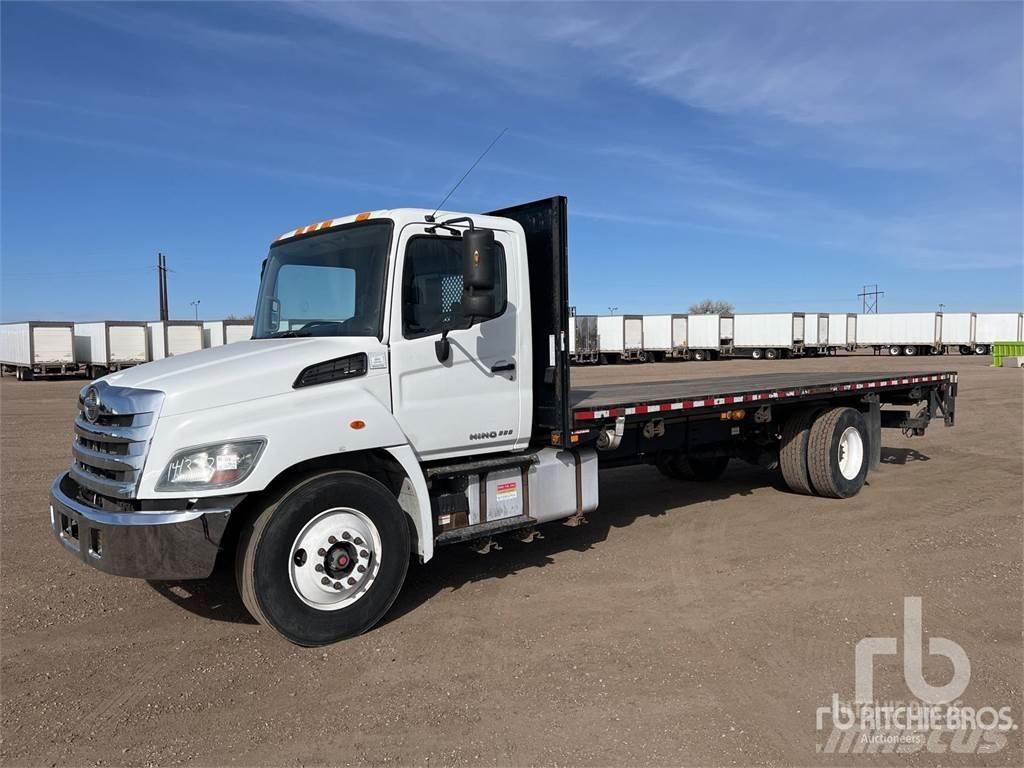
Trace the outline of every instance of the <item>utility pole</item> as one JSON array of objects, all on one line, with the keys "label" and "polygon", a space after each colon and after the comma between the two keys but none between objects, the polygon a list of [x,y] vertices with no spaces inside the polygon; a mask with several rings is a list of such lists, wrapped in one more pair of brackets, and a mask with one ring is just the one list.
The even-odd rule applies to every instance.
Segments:
[{"label": "utility pole", "polygon": [[862,298],[862,306],[864,314],[877,314],[879,310],[879,297],[885,294],[879,289],[877,284],[863,286],[862,292],[857,295]]},{"label": "utility pole", "polygon": [[615,306],[610,306],[608,307],[609,311],[609,314],[614,315],[615,315],[619,307]]},{"label": "utility pole", "polygon": [[197,299],[190,302],[190,306],[192,306],[194,310],[194,319],[198,322],[198,310],[201,300]]},{"label": "utility pole", "polygon": [[157,266],[159,298],[159,319],[166,322],[169,318],[168,305],[167,276],[166,258],[163,254],[158,252],[158,262]]},{"label": "utility pole", "polygon": [[944,303],[939,303],[939,311],[941,314],[944,310]]}]

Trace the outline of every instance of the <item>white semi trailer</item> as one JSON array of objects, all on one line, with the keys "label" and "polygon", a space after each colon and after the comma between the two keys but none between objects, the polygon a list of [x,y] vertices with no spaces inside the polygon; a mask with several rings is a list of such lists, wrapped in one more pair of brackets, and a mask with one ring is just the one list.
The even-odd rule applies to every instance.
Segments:
[{"label": "white semi trailer", "polygon": [[70,322],[53,322],[32,321],[0,325],[0,373],[13,371],[18,380],[30,380],[35,374],[64,373],[77,370],[74,340],[74,325]]},{"label": "white semi trailer", "polygon": [[644,348],[644,338],[643,317],[639,315],[606,315],[597,317],[597,325],[600,359],[601,363],[616,363],[624,361],[646,362],[648,358]]},{"label": "white semi trailer", "polygon": [[[49,509],[42,509],[60,546],[87,568],[151,579],[206,579],[219,561],[234,572],[244,604],[255,619],[298,645],[321,646],[366,631],[382,619],[403,586],[411,557],[427,563],[447,546],[461,544],[489,553],[501,539],[534,540],[542,523],[581,524],[598,506],[600,472],[633,464],[651,464],[670,478],[719,479],[734,458],[780,469],[792,491],[835,499],[856,495],[880,459],[883,427],[921,435],[935,416],[953,425],[957,382],[955,372],[791,373],[572,388],[567,337],[569,315],[566,199],[554,198],[483,214],[401,209],[371,211],[301,227],[276,238],[262,271],[254,339],[153,362],[109,375],[83,388],[73,429],[72,464],[51,483]],[[885,476],[871,490],[884,493]]]},{"label": "white semi trailer", "polygon": [[718,359],[722,354],[730,352],[732,347],[734,320],[733,316],[729,314],[689,314],[687,318],[687,347],[689,360],[701,361]]},{"label": "white semi trailer", "polygon": [[1024,341],[1024,316],[1020,313],[976,313],[975,321],[974,351],[978,354],[989,354],[993,343],[1006,341]]},{"label": "white semi trailer", "polygon": [[150,358],[147,322],[141,321],[97,321],[97,322],[74,323],[74,339],[76,359],[77,363],[84,365],[89,378],[95,378],[120,369],[148,362]]},{"label": "white semi trailer", "polygon": [[828,342],[830,347],[852,351],[856,348],[857,340],[857,313],[830,313],[828,323]]},{"label": "white semi trailer", "polygon": [[774,359],[801,355],[804,351],[805,317],[803,313],[744,313],[734,315],[733,355],[751,357],[755,359]]},{"label": "white semi trailer", "polygon": [[957,350],[963,355],[974,354],[976,317],[974,313],[942,313],[941,330],[942,352],[947,353]]},{"label": "white semi trailer", "polygon": [[827,313],[804,313],[804,354],[811,355],[835,355],[840,345],[830,342],[830,335],[831,315]]},{"label": "white semi trailer", "polygon": [[223,320],[224,334],[224,343],[228,344],[251,339],[253,330],[253,323],[245,320]]},{"label": "white semi trailer", "polygon": [[202,321],[203,348],[208,348],[222,346],[225,342],[225,326],[223,321]]},{"label": "white semi trailer", "polygon": [[570,361],[576,364],[597,364],[600,359],[600,349],[598,329],[598,317],[594,315],[572,315],[569,319],[569,328],[568,337]]},{"label": "white semi trailer", "polygon": [[688,342],[688,317],[684,314],[643,315],[643,343],[647,358],[654,361],[660,361],[670,358],[687,358]]},{"label": "white semi trailer", "polygon": [[918,313],[876,313],[858,314],[857,319],[857,344],[861,347],[871,347],[876,354],[886,352],[891,356],[904,355],[932,354],[942,352],[942,314],[937,312],[920,312]]},{"label": "white semi trailer", "polygon": [[153,321],[148,323],[150,334],[150,348],[152,360],[159,360],[200,350],[204,348],[204,327],[202,321]]}]

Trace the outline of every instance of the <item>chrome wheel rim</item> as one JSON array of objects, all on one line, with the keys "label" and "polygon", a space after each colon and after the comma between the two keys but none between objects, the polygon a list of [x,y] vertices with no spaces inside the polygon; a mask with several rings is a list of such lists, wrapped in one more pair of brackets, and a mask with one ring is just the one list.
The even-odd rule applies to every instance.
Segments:
[{"label": "chrome wheel rim", "polygon": [[852,480],[859,474],[864,458],[864,443],[859,430],[852,426],[846,428],[840,438],[838,449],[838,463],[840,472],[845,479]]},{"label": "chrome wheel rim", "polygon": [[323,511],[309,520],[296,537],[290,550],[288,565],[290,582],[295,593],[306,605],[319,610],[329,611],[344,608],[358,601],[370,588],[379,572],[382,549],[380,536],[376,526],[364,513],[352,508],[338,507]]}]

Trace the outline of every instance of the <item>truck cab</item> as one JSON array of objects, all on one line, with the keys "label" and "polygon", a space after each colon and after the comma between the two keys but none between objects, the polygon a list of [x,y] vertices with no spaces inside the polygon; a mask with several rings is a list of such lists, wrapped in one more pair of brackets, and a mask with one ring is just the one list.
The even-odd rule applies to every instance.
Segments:
[{"label": "truck cab", "polygon": [[397,593],[411,552],[425,563],[439,543],[479,538],[596,508],[596,460],[556,445],[569,431],[564,197],[482,215],[412,209],[378,210],[322,221],[284,233],[275,240],[263,265],[252,340],[169,358],[104,377],[81,390],[72,467],[53,482],[50,519],[60,541],[84,561],[112,573],[160,579],[204,578],[211,573],[219,555],[237,542],[241,593],[251,613],[297,643],[318,644],[354,634],[377,621]]}]

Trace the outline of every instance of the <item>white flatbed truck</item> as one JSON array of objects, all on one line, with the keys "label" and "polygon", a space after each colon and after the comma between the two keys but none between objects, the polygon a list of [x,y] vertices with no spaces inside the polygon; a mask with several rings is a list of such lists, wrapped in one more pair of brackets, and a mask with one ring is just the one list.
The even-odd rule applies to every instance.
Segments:
[{"label": "white flatbed truck", "polygon": [[718,479],[734,457],[780,468],[793,491],[840,498],[856,494],[879,459],[881,427],[922,435],[932,416],[954,424],[956,373],[858,374],[799,373],[577,388],[570,385],[566,198],[558,197],[480,215],[404,209],[367,212],[301,227],[277,238],[264,262],[253,339],[153,362],[107,376],[81,390],[71,466],[51,484],[50,517],[57,540],[84,563],[110,573],[159,580],[209,577],[219,559],[232,560],[243,601],[254,617],[297,645],[320,646],[367,631],[382,618],[402,587],[411,557],[428,562],[446,545],[468,543],[483,552],[500,536],[531,540],[541,523],[577,524],[598,507],[598,471],[627,464],[650,463],[672,478]]}]

